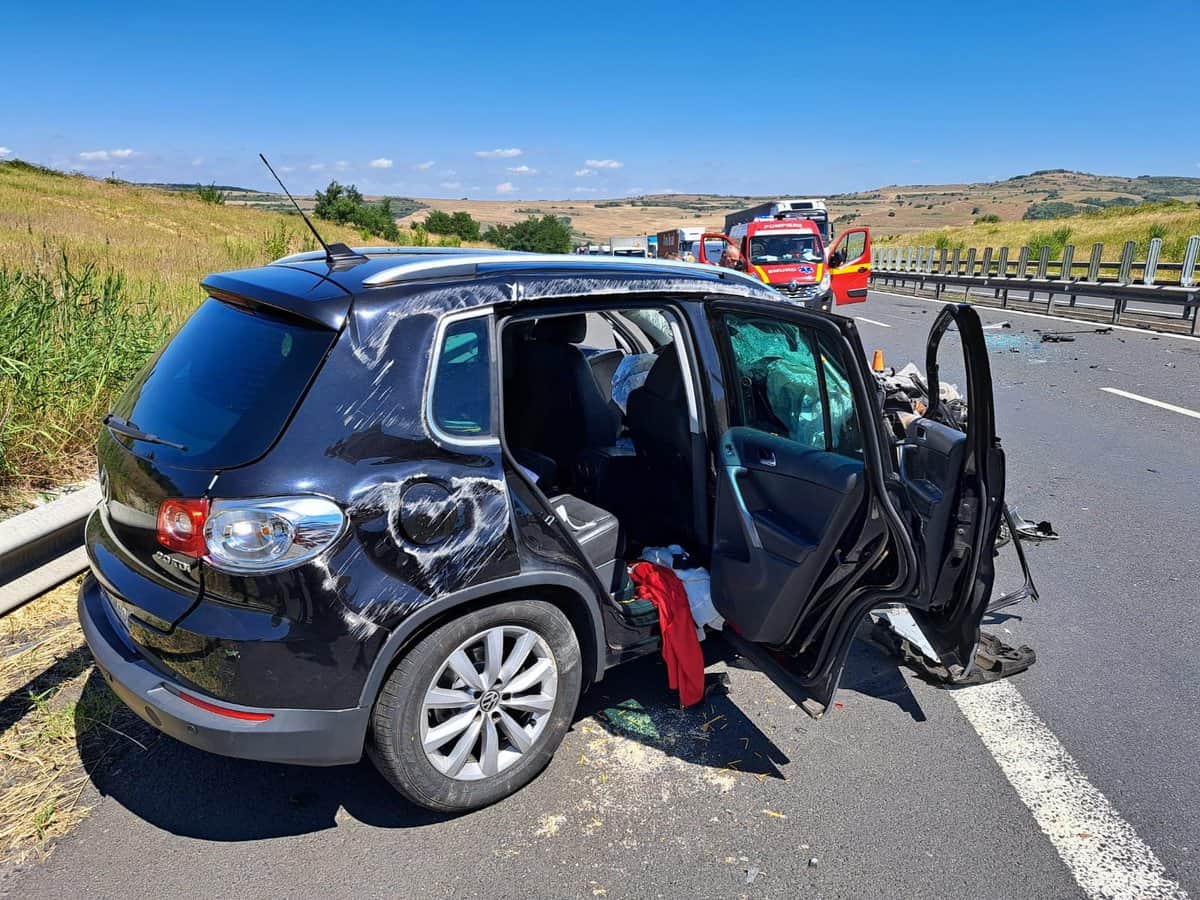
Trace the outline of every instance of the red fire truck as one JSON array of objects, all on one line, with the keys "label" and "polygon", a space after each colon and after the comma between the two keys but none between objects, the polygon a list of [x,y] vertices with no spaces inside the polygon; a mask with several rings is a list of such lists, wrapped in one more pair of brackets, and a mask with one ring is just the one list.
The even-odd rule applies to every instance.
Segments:
[{"label": "red fire truck", "polygon": [[[705,233],[699,244],[698,262],[732,266],[756,276],[788,297],[810,307],[828,309],[835,305],[866,301],[870,268],[870,231],[864,227],[845,229],[826,251],[819,226],[811,220],[796,218],[763,218],[735,224],[728,234]],[[726,249],[719,259],[712,256],[710,239],[721,239]]]}]

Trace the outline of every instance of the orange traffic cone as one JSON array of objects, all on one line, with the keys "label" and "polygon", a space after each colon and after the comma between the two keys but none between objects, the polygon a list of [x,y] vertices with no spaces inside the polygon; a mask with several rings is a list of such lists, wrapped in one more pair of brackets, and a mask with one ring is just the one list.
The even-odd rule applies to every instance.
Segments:
[{"label": "orange traffic cone", "polygon": [[872,366],[872,370],[877,373],[881,373],[885,370],[884,356],[882,350],[876,349],[873,354]]}]

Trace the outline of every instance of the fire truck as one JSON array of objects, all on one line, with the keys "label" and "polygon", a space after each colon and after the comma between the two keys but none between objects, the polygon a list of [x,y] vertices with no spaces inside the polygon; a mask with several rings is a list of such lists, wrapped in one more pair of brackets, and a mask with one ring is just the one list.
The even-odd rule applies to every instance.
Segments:
[{"label": "fire truck", "polygon": [[[742,219],[728,226],[725,234],[705,233],[698,242],[697,262],[731,266],[756,276],[791,299],[813,308],[829,309],[834,305],[866,301],[870,269],[870,231],[864,227],[845,229],[827,250],[820,222],[805,218],[764,214],[761,218]],[[721,253],[714,253],[710,238],[722,240]]]}]

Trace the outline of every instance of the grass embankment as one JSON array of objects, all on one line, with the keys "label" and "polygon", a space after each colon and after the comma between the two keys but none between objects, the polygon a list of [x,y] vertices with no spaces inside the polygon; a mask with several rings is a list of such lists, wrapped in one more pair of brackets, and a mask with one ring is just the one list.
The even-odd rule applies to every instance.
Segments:
[{"label": "grass embankment", "polygon": [[1069,243],[1076,246],[1075,260],[1086,260],[1093,242],[1105,244],[1105,260],[1117,258],[1124,243],[1129,240],[1137,242],[1137,257],[1144,260],[1150,239],[1157,237],[1162,239],[1162,262],[1182,262],[1187,239],[1192,235],[1200,234],[1200,206],[1193,203],[1167,202],[1145,204],[1130,207],[1116,206],[1059,219],[1005,221],[895,235],[882,239],[879,243],[943,248],[1030,247],[1036,254],[1044,244],[1051,248],[1051,258],[1060,258],[1064,246]]},{"label": "grass embankment", "polygon": [[128,753],[146,753],[158,736],[118,700],[94,668],[75,616],[76,579],[0,620],[0,809],[0,870],[47,852],[55,842],[88,813],[85,796],[88,786]]},{"label": "grass embankment", "polygon": [[[203,201],[198,195],[64,174],[19,162],[0,162],[0,508],[15,505],[20,497],[91,473],[91,449],[100,417],[148,357],[204,298],[199,281],[208,272],[258,265],[291,252],[314,249],[316,244],[299,217]],[[387,243],[350,227],[321,222],[324,239],[354,245]],[[400,244],[429,239],[401,229]]]}]

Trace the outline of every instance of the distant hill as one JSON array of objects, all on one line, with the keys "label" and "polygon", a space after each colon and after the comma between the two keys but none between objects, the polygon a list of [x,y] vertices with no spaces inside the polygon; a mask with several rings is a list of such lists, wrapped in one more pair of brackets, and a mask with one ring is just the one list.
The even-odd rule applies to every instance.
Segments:
[{"label": "distant hill", "polygon": [[[852,224],[868,225],[881,236],[972,224],[979,216],[995,215],[1004,220],[1019,221],[1029,213],[1051,217],[1115,205],[1131,205],[1168,200],[1200,201],[1200,178],[1146,175],[1135,177],[1098,175],[1055,168],[1016,176],[1001,181],[958,184],[891,185],[854,193],[824,195],[817,184],[807,196],[827,196],[837,230]],[[771,198],[712,194],[665,194],[594,200],[449,200],[433,198],[404,199],[400,202],[420,205],[399,220],[403,224],[423,220],[425,208],[449,211],[464,210],[485,224],[510,224],[532,215],[566,216],[579,237],[602,242],[612,236],[648,233],[673,227],[721,228],[727,213]],[[231,202],[274,208],[285,199],[280,195],[249,192],[229,198]]]}]

